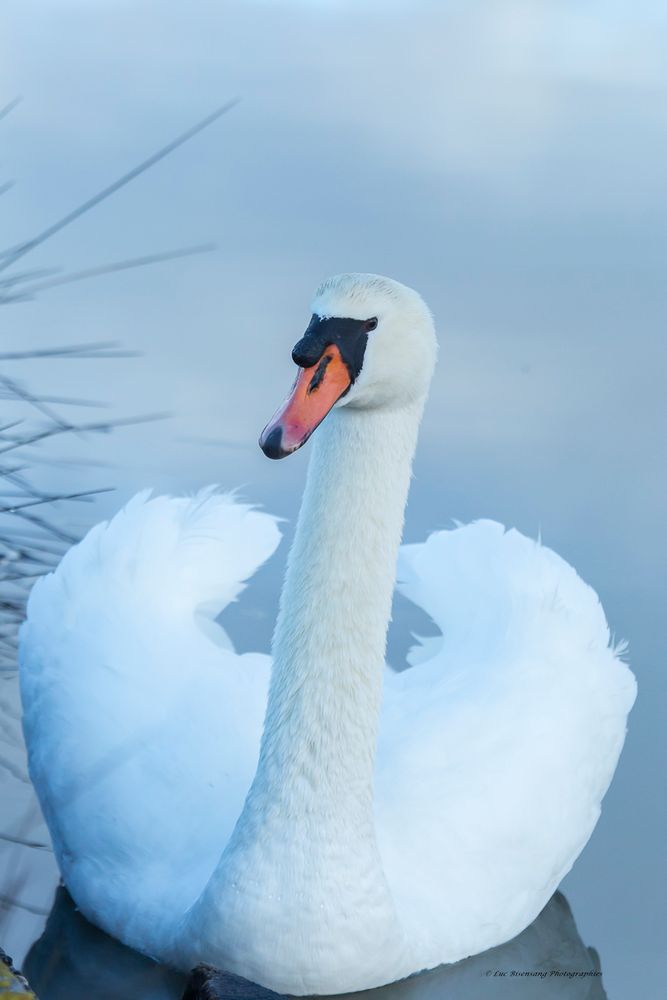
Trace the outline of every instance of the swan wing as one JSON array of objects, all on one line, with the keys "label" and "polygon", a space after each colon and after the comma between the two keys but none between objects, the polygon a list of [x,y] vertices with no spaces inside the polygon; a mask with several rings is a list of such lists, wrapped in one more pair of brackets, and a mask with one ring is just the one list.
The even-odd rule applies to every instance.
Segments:
[{"label": "swan wing", "polygon": [[496,523],[484,521],[433,534],[424,544],[404,546],[399,562],[399,590],[428,613],[443,633],[412,651],[410,668],[400,673],[387,671],[377,765],[377,820],[379,841],[386,874],[419,966],[429,967],[477,953],[513,937],[539,913],[590,837],[624,740],[627,716],[635,697],[635,679],[610,642],[609,629],[597,595],[562,558],[546,547]]},{"label": "swan wing", "polygon": [[278,545],[277,520],[211,488],[191,498],[151,497],[148,491],[138,495],[108,523],[99,524],[65,556],[57,570],[37,582],[31,594],[20,644],[20,683],[31,777],[50,831],[61,871],[76,903],[90,919],[118,937],[144,943],[146,950],[161,921],[179,918],[205,885],[238,816],[255,768],[268,687],[269,657],[258,654],[238,655],[215,618]]}]

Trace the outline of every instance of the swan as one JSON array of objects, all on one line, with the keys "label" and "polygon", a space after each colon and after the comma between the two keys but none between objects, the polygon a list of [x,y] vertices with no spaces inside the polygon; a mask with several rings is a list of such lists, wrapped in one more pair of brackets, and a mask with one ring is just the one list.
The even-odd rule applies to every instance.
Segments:
[{"label": "swan", "polygon": [[[275,628],[272,655],[239,654],[215,619],[278,545],[277,519],[214,489],[179,499],[140,493],[110,521],[97,526],[32,590],[20,645],[20,683],[30,770],[66,886],[86,918],[136,950],[185,970],[205,961],[285,994],[335,994],[371,988],[484,951],[517,935],[541,911],[591,835],[623,744],[636,682],[611,637],[598,597],[559,556],[542,544],[489,520],[460,526],[399,549],[415,445],[437,353],[433,319],[420,295],[400,283],[377,275],[343,274],[323,282],[314,296],[311,321],[292,353],[299,370],[292,391],[261,434],[260,445],[269,458],[282,459],[301,447],[318,426]],[[442,632],[412,650],[409,669],[395,673],[385,666],[386,633],[397,574],[399,590],[428,613]]]}]

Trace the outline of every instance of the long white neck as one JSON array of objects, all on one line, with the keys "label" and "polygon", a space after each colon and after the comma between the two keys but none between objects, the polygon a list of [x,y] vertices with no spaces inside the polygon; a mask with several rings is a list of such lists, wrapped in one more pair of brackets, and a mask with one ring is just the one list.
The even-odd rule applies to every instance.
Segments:
[{"label": "long white neck", "polygon": [[259,764],[248,805],[260,800],[264,809],[280,807],[317,820],[334,813],[354,822],[368,816],[372,805],[372,779],[387,628],[390,614],[397,556],[422,406],[390,411],[341,408],[333,413],[318,431],[297,528],[288,563],[273,644],[274,664]]},{"label": "long white neck", "polygon": [[[377,935],[384,936],[388,947],[397,949],[400,935],[377,849],[373,811],[373,772],[386,640],[406,500],[423,401],[398,409],[355,409],[346,406],[333,411],[316,433],[303,502],[288,564],[273,644],[274,663],[258,767],[240,819],[212,879],[190,915],[209,942],[212,929],[211,909],[216,910],[215,933],[218,948],[231,941],[230,963],[245,953],[246,968],[253,965],[256,934],[244,923],[262,918],[273,935],[285,935],[285,946],[313,927],[326,909],[329,932],[341,920],[349,928],[350,912],[377,910],[372,953],[377,954]],[[359,948],[365,932],[359,928]]]}]

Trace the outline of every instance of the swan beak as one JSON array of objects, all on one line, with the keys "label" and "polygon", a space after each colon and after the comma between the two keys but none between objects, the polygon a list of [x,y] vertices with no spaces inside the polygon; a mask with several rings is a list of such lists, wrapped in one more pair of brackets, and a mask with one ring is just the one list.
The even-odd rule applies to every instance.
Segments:
[{"label": "swan beak", "polygon": [[328,345],[315,365],[305,368],[301,368],[288,398],[273,416],[262,432],[259,443],[265,455],[272,459],[284,458],[301,447],[335,404],[348,390],[352,381],[348,368],[337,345]]}]

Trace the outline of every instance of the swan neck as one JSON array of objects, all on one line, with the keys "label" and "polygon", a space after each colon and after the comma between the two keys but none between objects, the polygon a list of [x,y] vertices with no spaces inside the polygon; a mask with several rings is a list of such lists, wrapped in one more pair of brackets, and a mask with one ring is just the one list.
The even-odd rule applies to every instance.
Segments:
[{"label": "swan neck", "polygon": [[368,812],[372,805],[372,780],[387,631],[406,502],[422,404],[394,410],[365,410],[342,407],[334,411],[317,433],[301,510],[289,559],[273,644],[273,670],[255,791],[302,811],[305,797],[311,810],[330,811],[334,805],[349,818],[351,811]]}]

